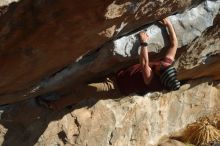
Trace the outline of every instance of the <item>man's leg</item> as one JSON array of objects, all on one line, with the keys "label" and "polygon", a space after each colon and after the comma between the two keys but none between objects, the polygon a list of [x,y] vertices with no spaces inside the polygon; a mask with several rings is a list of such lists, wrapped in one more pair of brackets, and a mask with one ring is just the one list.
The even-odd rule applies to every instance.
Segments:
[{"label": "man's leg", "polygon": [[72,91],[65,95],[60,97],[58,100],[52,101],[47,104],[49,104],[48,106],[52,109],[61,109],[66,107],[67,106],[75,104],[82,100],[90,98],[99,99],[118,98],[122,95],[120,93],[115,82],[110,79],[107,78],[104,82],[94,83],[89,84],[87,85],[83,85],[77,88],[72,89]]}]

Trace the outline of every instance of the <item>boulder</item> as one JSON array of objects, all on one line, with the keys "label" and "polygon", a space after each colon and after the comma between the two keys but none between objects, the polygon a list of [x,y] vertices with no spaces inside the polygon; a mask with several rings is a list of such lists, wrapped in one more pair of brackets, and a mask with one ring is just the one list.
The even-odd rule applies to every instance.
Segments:
[{"label": "boulder", "polygon": [[[137,32],[129,33],[144,25],[148,24],[177,12],[181,12],[188,7],[199,5],[195,9],[193,8],[185,13],[172,16],[170,18],[176,29],[180,46],[184,46],[200,35],[207,27],[211,26],[214,19],[219,9],[219,1],[206,1],[198,5],[198,1],[160,1],[148,2],[144,1],[136,2],[125,1],[121,2],[115,1],[95,1],[86,5],[76,1],[63,1],[59,0],[55,1],[43,0],[39,1],[27,0],[23,0],[17,4],[10,6],[8,11],[0,20],[0,38],[1,60],[0,77],[1,81],[0,86],[0,104],[11,103],[55,91],[68,86],[99,76],[99,73],[106,72],[114,72],[110,69],[122,62],[122,64],[119,68],[124,67],[129,60],[136,59],[138,54]],[[167,45],[161,34],[161,29],[154,24],[146,28],[150,35],[151,39],[151,43],[150,52],[157,52],[162,48]]]},{"label": "boulder", "polygon": [[214,80],[219,80],[220,78],[220,72],[219,68],[220,62],[220,47],[219,49],[220,43],[220,39],[219,35],[220,29],[220,15],[219,13],[217,18],[216,16],[215,24],[214,26],[209,28],[208,30],[203,33],[201,37],[197,39],[188,45],[186,48],[187,51],[181,55],[178,59],[176,63],[176,67],[178,63],[179,73],[178,78],[181,80],[192,79],[204,77],[210,77]]},{"label": "boulder", "polygon": [[[143,0],[137,2],[128,0],[122,1],[118,1],[106,0],[108,1],[97,0],[87,3],[83,3],[77,0],[68,0],[64,1],[60,0],[53,1],[49,0],[41,0],[37,1],[33,0],[23,0],[18,3],[10,6],[8,11],[0,20],[0,49],[1,61],[0,76],[0,95],[18,94],[33,87],[35,85],[41,80],[53,75],[55,73],[76,60],[90,51],[100,47],[108,41],[131,31],[143,25],[154,21],[160,19],[177,11],[181,11],[198,2],[196,1],[171,1],[164,2],[159,0],[150,2]],[[169,10],[165,8],[169,6]]]},{"label": "boulder", "polygon": [[37,110],[33,103],[31,104],[23,103],[17,104],[14,108],[10,107],[6,108],[1,118],[2,130],[1,136],[4,137],[1,144],[4,145],[18,145],[21,143],[24,145],[34,145],[38,146],[45,145],[72,145],[76,146],[97,145],[103,145],[108,146],[112,145],[116,146],[121,145],[132,145],[155,146],[165,137],[176,136],[172,134],[183,130],[188,124],[193,123],[198,119],[205,116],[209,116],[215,113],[219,115],[220,95],[220,88],[212,85],[208,82],[204,80],[199,80],[195,81],[192,81],[188,84],[182,86],[180,90],[167,93],[157,93],[159,92],[152,93],[142,96],[133,95],[116,100],[109,99],[96,102],[92,100],[83,101],[72,109],[53,112]]}]

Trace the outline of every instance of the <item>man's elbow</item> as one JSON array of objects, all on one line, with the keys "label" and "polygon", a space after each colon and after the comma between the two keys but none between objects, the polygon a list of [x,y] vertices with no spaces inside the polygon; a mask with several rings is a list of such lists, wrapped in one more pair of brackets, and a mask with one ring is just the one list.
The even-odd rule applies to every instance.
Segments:
[{"label": "man's elbow", "polygon": [[150,84],[152,78],[152,74],[149,75],[144,78],[144,82],[146,85]]},{"label": "man's elbow", "polygon": [[149,66],[145,67],[148,69],[146,70],[145,71],[143,75],[144,79],[144,83],[147,85],[151,82],[152,76],[152,71],[150,67]]}]

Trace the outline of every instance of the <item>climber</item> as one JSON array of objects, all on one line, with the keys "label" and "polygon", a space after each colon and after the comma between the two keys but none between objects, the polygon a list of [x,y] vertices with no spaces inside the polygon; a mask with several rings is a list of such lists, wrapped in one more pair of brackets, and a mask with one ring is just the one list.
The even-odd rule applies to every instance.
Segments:
[{"label": "climber", "polygon": [[172,67],[172,63],[173,63],[178,45],[177,38],[173,27],[170,21],[166,18],[161,21],[164,26],[166,26],[169,32],[170,41],[170,45],[166,52],[165,57],[157,61],[149,62],[147,43],[149,36],[143,31],[139,33],[140,44],[141,46],[140,59],[140,63],[121,70],[111,77],[107,78],[104,82],[94,83],[82,85],[79,87],[75,87],[69,90],[66,95],[62,95],[58,100],[50,101],[44,99],[40,97],[38,99],[38,103],[52,109],[60,109],[78,102],[83,99],[90,98],[109,98],[120,97],[123,95],[127,95],[133,93],[143,94],[148,92],[159,91],[164,89],[173,90],[178,90],[180,87],[180,83],[176,77],[176,71],[174,67]]}]

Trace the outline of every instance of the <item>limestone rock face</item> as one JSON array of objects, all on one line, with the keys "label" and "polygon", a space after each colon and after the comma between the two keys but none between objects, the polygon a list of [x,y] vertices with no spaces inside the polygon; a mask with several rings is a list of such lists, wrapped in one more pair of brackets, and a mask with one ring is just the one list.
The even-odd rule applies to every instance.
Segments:
[{"label": "limestone rock face", "polygon": [[[179,0],[175,1],[171,0],[165,2],[160,0],[154,1],[150,1],[142,0],[137,2],[128,0],[122,1],[115,1],[109,0],[105,1],[99,0],[94,0],[93,2],[83,3],[77,0],[58,0],[54,1],[48,0],[23,0],[9,7],[8,12],[1,17],[0,22],[0,54],[1,58],[0,77],[0,104],[9,103],[29,98],[61,87],[61,82],[57,83],[55,87],[45,87],[38,86],[39,82],[52,76],[69,64],[79,60],[85,54],[100,47],[110,40],[114,39],[127,33],[143,25],[153,22],[173,13],[180,11],[182,12],[185,8],[198,4],[199,0],[193,0],[183,1]],[[78,82],[76,79],[71,82]],[[77,79],[82,79],[82,77]]]},{"label": "limestone rock face", "polygon": [[[88,5],[78,5],[70,6],[74,1],[59,2],[29,1],[24,0],[9,10],[2,19],[1,40],[2,49],[1,53],[3,62],[1,66],[1,75],[0,104],[10,103],[51,92],[55,91],[69,85],[90,79],[103,72],[114,72],[109,69],[121,63],[121,67],[126,66],[123,63],[138,57],[138,41],[137,33],[126,34],[135,28],[154,21],[175,11],[179,11],[186,7],[197,3],[199,1],[189,1],[185,2],[179,1],[165,2],[159,1],[154,3],[143,1],[135,3],[129,2],[124,2],[121,5],[116,2],[105,2],[105,4],[99,3]],[[220,3],[219,1],[204,1],[196,7],[181,14],[169,17],[171,20],[176,30],[180,47],[187,44],[200,35],[207,27],[211,26],[215,17],[218,12]],[[163,47],[168,45],[167,40],[163,40],[161,32],[166,35],[164,30],[154,24],[145,28],[151,37],[150,42],[150,52],[159,52]],[[26,5],[33,5],[32,10],[24,15],[20,16],[23,12],[28,11]],[[99,49],[83,56],[87,51],[99,48]],[[87,9],[82,13],[77,11],[78,8]],[[101,14],[93,18],[92,14]],[[10,67],[16,65],[16,70]],[[8,21],[14,22],[5,24]],[[113,38],[115,41],[108,41]],[[26,38],[20,41],[22,37]],[[99,7],[99,5],[104,6],[106,7]],[[120,36],[124,37],[116,39]],[[89,43],[81,43],[83,42],[91,42]],[[14,49],[6,49],[12,47]],[[169,10],[165,9],[169,7]]]},{"label": "limestone rock face", "polygon": [[214,79],[215,80],[219,80],[220,78],[220,67],[219,69],[220,61],[220,39],[219,35],[220,29],[220,14],[216,19],[216,25],[215,25],[207,30],[199,39],[197,39],[193,42],[186,48],[187,52],[182,55],[181,55],[176,64],[179,64],[179,68],[180,72],[179,75],[179,79],[192,79],[207,76],[205,77],[210,77]]},{"label": "limestone rock face", "polygon": [[[220,3],[216,1],[215,2],[211,1],[205,1],[198,5],[198,6],[187,11],[181,14],[179,14],[168,17],[172,23],[174,27],[178,39],[178,43],[179,47],[182,47],[188,44],[193,41],[196,37],[200,36],[204,30],[213,25],[213,19],[215,18],[219,11],[220,5]],[[169,40],[167,36],[166,32],[162,26],[158,23],[156,23],[152,25],[142,29],[146,31],[149,36],[150,37],[148,42],[149,44],[149,51],[158,53],[162,48],[168,46],[169,44]],[[132,57],[138,54],[137,52],[140,44],[139,45],[138,32],[127,36],[121,37],[123,38],[118,39],[113,42],[114,50],[113,50],[116,55],[119,55],[125,57]]]},{"label": "limestone rock face", "polygon": [[[151,146],[155,145],[164,137],[171,136],[176,132],[184,128],[189,124],[194,122],[201,117],[212,115],[214,113],[219,114],[220,96],[220,89],[218,86],[214,86],[203,80],[198,80],[182,86],[180,90],[168,93],[151,93],[144,96],[139,96],[135,95],[117,100],[107,99],[109,100],[101,100],[94,104],[92,101],[84,101],[73,110],[68,110],[52,112],[38,110],[31,104],[28,105],[23,103],[12,108],[8,108],[2,116],[1,124],[5,127],[1,127],[2,131],[1,136],[4,137],[1,143],[7,145],[16,145],[20,143],[24,145],[73,145],[77,146],[96,145],[101,145],[108,146],[112,145],[116,146],[120,145],[143,146]],[[32,113],[25,116],[23,112],[28,110]],[[89,105],[89,103],[93,103],[91,107],[82,107],[82,105]]]},{"label": "limestone rock face", "polygon": [[[199,117],[210,112],[215,108],[217,108],[220,103],[218,102],[219,98],[219,90],[208,86],[206,82],[205,84],[183,91],[169,93],[161,96],[157,95],[159,99],[155,100],[150,98],[156,98],[154,94],[143,97],[137,97],[135,96],[130,99],[126,99],[122,100],[118,103],[113,101],[101,101],[94,106],[91,110],[92,114],[85,114],[86,112],[79,110],[74,111],[72,114],[76,116],[80,126],[79,128],[80,132],[79,136],[76,140],[76,144],[80,145],[84,145],[89,144],[96,145],[97,141],[101,145],[153,145],[157,143],[161,137],[167,135],[171,133],[179,130]],[[200,92],[202,88],[207,90]],[[198,97],[203,95],[203,98]],[[90,131],[87,134],[86,131]],[[194,92],[197,90],[199,92]],[[97,127],[97,122],[99,123]]]}]

